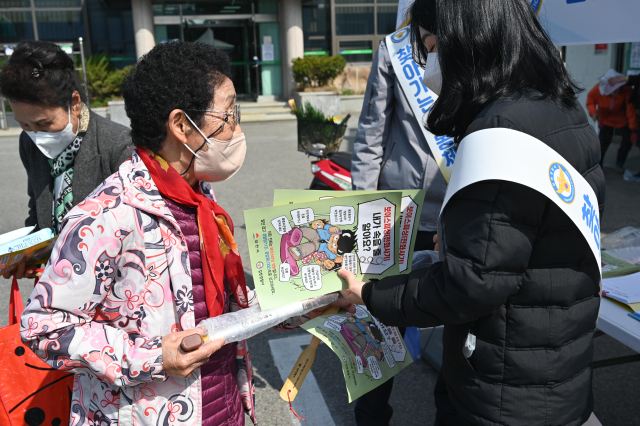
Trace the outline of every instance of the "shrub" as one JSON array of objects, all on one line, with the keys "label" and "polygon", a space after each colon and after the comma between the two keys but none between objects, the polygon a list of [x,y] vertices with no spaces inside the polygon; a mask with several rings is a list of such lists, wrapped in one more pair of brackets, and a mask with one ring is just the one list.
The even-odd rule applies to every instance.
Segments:
[{"label": "shrub", "polygon": [[294,81],[296,81],[303,89],[307,87],[320,87],[325,86],[331,81],[343,73],[346,65],[346,60],[339,54],[334,56],[308,56],[294,59],[292,68]]},{"label": "shrub", "polygon": [[313,107],[309,101],[306,101],[303,107],[299,108],[295,111],[296,115],[299,120],[303,120],[323,122],[333,122],[333,118],[325,116],[325,114],[319,109]]},{"label": "shrub", "polygon": [[133,66],[129,66],[122,69],[118,69],[110,62],[107,52],[100,52],[86,59],[86,69],[90,101],[90,105],[93,107],[107,106],[108,101],[121,96],[121,89],[124,78]]}]

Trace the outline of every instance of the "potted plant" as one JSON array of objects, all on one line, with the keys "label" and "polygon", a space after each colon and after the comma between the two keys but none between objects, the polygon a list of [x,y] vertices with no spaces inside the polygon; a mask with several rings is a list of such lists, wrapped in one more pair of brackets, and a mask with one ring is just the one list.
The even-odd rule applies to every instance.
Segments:
[{"label": "potted plant", "polygon": [[331,152],[338,152],[342,139],[346,131],[349,116],[340,122],[335,122],[332,116],[327,116],[319,109],[313,106],[307,101],[302,108],[296,108],[294,103],[290,104],[295,113],[297,118],[298,144],[298,150],[308,154],[322,157]]},{"label": "potted plant", "polygon": [[298,91],[294,93],[294,100],[299,105],[305,105],[308,103],[314,108],[319,110],[327,116],[332,117],[340,116],[340,95],[336,89],[330,85],[337,77],[343,73],[346,65],[346,60],[340,55],[333,56],[308,56],[294,59],[292,69],[294,81],[298,84]]}]

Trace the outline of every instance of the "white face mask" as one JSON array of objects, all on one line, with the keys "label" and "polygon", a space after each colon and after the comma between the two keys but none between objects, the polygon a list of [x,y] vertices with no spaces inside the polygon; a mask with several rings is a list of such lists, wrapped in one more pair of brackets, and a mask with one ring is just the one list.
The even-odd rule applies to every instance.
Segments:
[{"label": "white face mask", "polygon": [[69,122],[63,130],[56,132],[45,132],[41,131],[36,133],[32,131],[25,131],[29,137],[33,140],[35,144],[45,156],[51,159],[55,159],[66,148],[74,141],[77,134],[73,132],[73,126],[70,119],[70,105],[69,107]]},{"label": "white face mask", "polygon": [[428,53],[422,84],[439,96],[441,91],[442,85],[442,76],[438,59],[437,53]]},{"label": "white face mask", "polygon": [[[194,163],[194,171],[196,179],[207,182],[217,182],[227,180],[237,173],[244,161],[246,154],[246,141],[244,133],[240,133],[228,141],[221,141],[214,138],[208,139],[185,112],[185,115],[191,123],[203,137],[205,141],[195,152],[186,144],[187,149],[196,157]],[[200,151],[206,142],[208,146],[207,152]]]}]

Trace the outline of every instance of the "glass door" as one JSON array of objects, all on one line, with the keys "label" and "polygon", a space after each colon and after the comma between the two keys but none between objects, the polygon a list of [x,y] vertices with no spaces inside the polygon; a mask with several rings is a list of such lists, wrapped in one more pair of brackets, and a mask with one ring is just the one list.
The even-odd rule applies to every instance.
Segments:
[{"label": "glass door", "polygon": [[184,41],[199,42],[212,45],[228,54],[231,59],[233,79],[237,94],[239,98],[255,98],[257,94],[257,88],[253,57],[256,51],[255,47],[254,26],[250,20],[201,20],[196,17],[190,18],[183,21]]}]

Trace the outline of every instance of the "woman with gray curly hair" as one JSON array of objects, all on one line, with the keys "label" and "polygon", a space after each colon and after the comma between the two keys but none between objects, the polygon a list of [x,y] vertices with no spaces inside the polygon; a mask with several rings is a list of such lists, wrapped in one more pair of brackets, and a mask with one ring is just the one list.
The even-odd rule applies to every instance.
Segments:
[{"label": "woman with gray curly hair", "polygon": [[[204,328],[194,329],[200,320],[250,306],[257,299],[247,287],[230,216],[217,204],[209,182],[223,181],[234,175],[244,162],[246,146],[227,55],[208,45],[194,43],[171,42],[160,44],[143,57],[125,81],[123,91],[136,149],[132,156],[88,198],[69,213],[47,268],[34,290],[22,318],[22,338],[46,363],[59,370],[76,372],[70,425],[108,424],[139,425],[172,424],[218,426],[244,425],[244,411],[255,421],[253,375],[246,342],[227,344],[221,339],[187,347],[181,344],[185,337],[204,334]],[[283,330],[296,327],[303,319],[296,317],[280,325]]]}]

